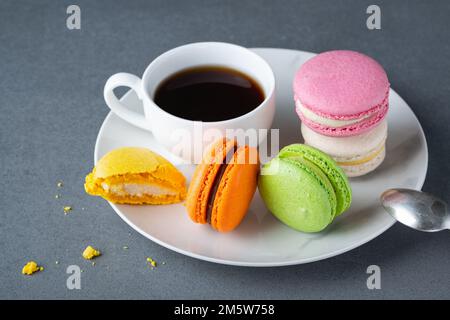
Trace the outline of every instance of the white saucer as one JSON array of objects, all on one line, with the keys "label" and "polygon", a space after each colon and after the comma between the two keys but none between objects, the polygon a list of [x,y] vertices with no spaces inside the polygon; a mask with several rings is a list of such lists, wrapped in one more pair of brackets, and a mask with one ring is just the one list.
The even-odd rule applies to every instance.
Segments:
[{"label": "white saucer", "polygon": [[[111,205],[123,220],[144,236],[161,245],[177,252],[196,258],[218,263],[243,266],[280,266],[307,263],[331,257],[345,252],[361,245],[378,236],[394,224],[394,220],[380,207],[378,196],[386,189],[393,187],[411,188],[420,190],[424,182],[427,170],[428,156],[426,140],[420,124],[410,108],[397,93],[391,90],[390,95],[390,110],[388,115],[389,133],[387,144],[387,156],[383,164],[374,172],[363,177],[351,179],[351,184],[353,191],[353,202],[350,210],[341,216],[323,232],[316,234],[301,233],[288,228],[271,215],[265,207],[258,193],[256,193],[247,216],[239,227],[231,233],[221,234],[214,231],[207,225],[198,225],[190,221],[182,204],[157,206],[145,206]],[[273,128],[280,128],[280,147],[291,143],[302,142],[299,120],[295,114],[292,93],[292,80],[295,72],[301,64],[315,54],[305,52],[281,49],[254,49],[254,51],[268,61],[276,75],[277,99],[277,109]],[[128,124],[115,115],[111,113],[106,118],[98,135],[95,150],[95,163],[110,150],[123,146],[143,146],[160,153],[177,165],[177,160],[172,157],[155,142],[152,134]],[[123,103],[136,110],[142,110],[141,102],[131,90],[122,99]],[[193,166],[179,166],[189,180]]]}]

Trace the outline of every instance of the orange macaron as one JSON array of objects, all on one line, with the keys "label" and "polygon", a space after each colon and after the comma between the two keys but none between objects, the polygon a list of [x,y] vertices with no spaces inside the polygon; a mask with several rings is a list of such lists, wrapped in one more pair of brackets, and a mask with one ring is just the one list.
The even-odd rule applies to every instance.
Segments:
[{"label": "orange macaron", "polygon": [[227,232],[236,228],[244,218],[257,187],[257,179],[260,167],[257,149],[247,146],[238,146],[236,139],[221,138],[210,145],[204,154],[202,161],[196,168],[189,187],[186,200],[186,206],[189,216],[194,222],[204,224],[208,223],[216,230],[220,232]]}]

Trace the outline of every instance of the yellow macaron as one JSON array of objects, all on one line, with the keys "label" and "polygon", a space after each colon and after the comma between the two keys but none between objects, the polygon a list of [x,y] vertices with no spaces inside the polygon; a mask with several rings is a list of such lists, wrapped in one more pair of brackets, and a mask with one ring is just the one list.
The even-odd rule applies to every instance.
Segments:
[{"label": "yellow macaron", "polygon": [[109,152],[100,159],[92,171],[86,176],[85,187],[86,192],[91,195],[100,196],[107,200],[115,203],[130,204],[168,204],[180,202],[186,197],[186,180],[182,173],[177,170],[170,162],[158,154],[146,148],[132,147],[123,147]]}]

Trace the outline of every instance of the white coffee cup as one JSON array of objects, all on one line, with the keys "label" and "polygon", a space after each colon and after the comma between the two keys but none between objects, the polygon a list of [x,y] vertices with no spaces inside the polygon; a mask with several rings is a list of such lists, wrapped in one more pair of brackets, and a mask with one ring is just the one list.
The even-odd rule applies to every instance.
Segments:
[{"label": "white coffee cup", "polygon": [[[146,69],[141,79],[133,74],[125,73],[118,73],[111,76],[107,81],[104,88],[104,96],[106,103],[113,112],[124,120],[138,127],[152,132],[157,142],[169,150],[172,154],[193,162],[198,162],[203,149],[216,133],[227,135],[235,130],[242,132],[249,130],[260,131],[258,143],[264,142],[265,134],[271,127],[275,111],[275,80],[273,72],[267,62],[253,52],[243,47],[232,44],[216,42],[201,42],[184,45],[165,52],[154,60]],[[153,98],[159,84],[171,75],[179,71],[197,66],[221,66],[231,68],[246,74],[257,81],[263,91],[265,99],[259,106],[248,113],[233,119],[213,122],[204,122],[185,119],[175,116],[165,111],[156,105]],[[134,90],[143,103],[144,115],[129,109],[121,103],[114,93],[114,89],[122,86],[128,87]],[[249,144],[256,144],[251,140]]]}]

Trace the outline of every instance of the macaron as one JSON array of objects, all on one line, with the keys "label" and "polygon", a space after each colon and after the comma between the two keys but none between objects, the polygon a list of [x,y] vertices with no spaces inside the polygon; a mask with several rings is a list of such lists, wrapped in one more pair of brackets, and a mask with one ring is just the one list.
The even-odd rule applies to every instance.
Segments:
[{"label": "macaron", "polygon": [[89,195],[100,196],[107,200],[115,203],[128,204],[168,204],[180,202],[186,197],[186,179],[180,171],[167,160],[158,154],[146,148],[132,147],[125,147],[110,151],[101,158],[91,172],[86,176],[85,185],[85,190]]},{"label": "macaron", "polygon": [[302,123],[301,130],[305,143],[316,148],[321,150],[331,156],[344,171],[348,177],[357,177],[368,173],[376,169],[383,161],[385,157],[385,146],[388,130],[387,120],[384,120],[375,127],[369,131],[358,135],[338,138],[321,135]]},{"label": "macaron", "polygon": [[296,111],[303,123],[311,129],[323,135],[340,137],[360,134],[373,128],[384,119],[388,110],[390,85],[386,73],[381,65],[370,57],[358,52],[345,50],[338,50],[321,53],[310,59],[300,67],[295,76],[293,86]]},{"label": "macaron", "polygon": [[204,154],[202,161],[196,168],[189,186],[186,199],[186,209],[192,221],[202,224],[209,223],[213,229],[222,232],[232,231],[239,225],[245,216],[257,187],[257,179],[260,165],[257,149],[245,145],[239,147],[235,139],[220,138],[209,146]]},{"label": "macaron", "polygon": [[334,160],[324,153],[312,147],[302,144],[293,144],[283,148],[275,158],[263,165],[258,184],[258,189],[265,204],[275,217],[293,229],[304,232],[318,232],[324,229],[338,216],[347,210],[350,206],[352,198],[352,192],[347,177]]}]

